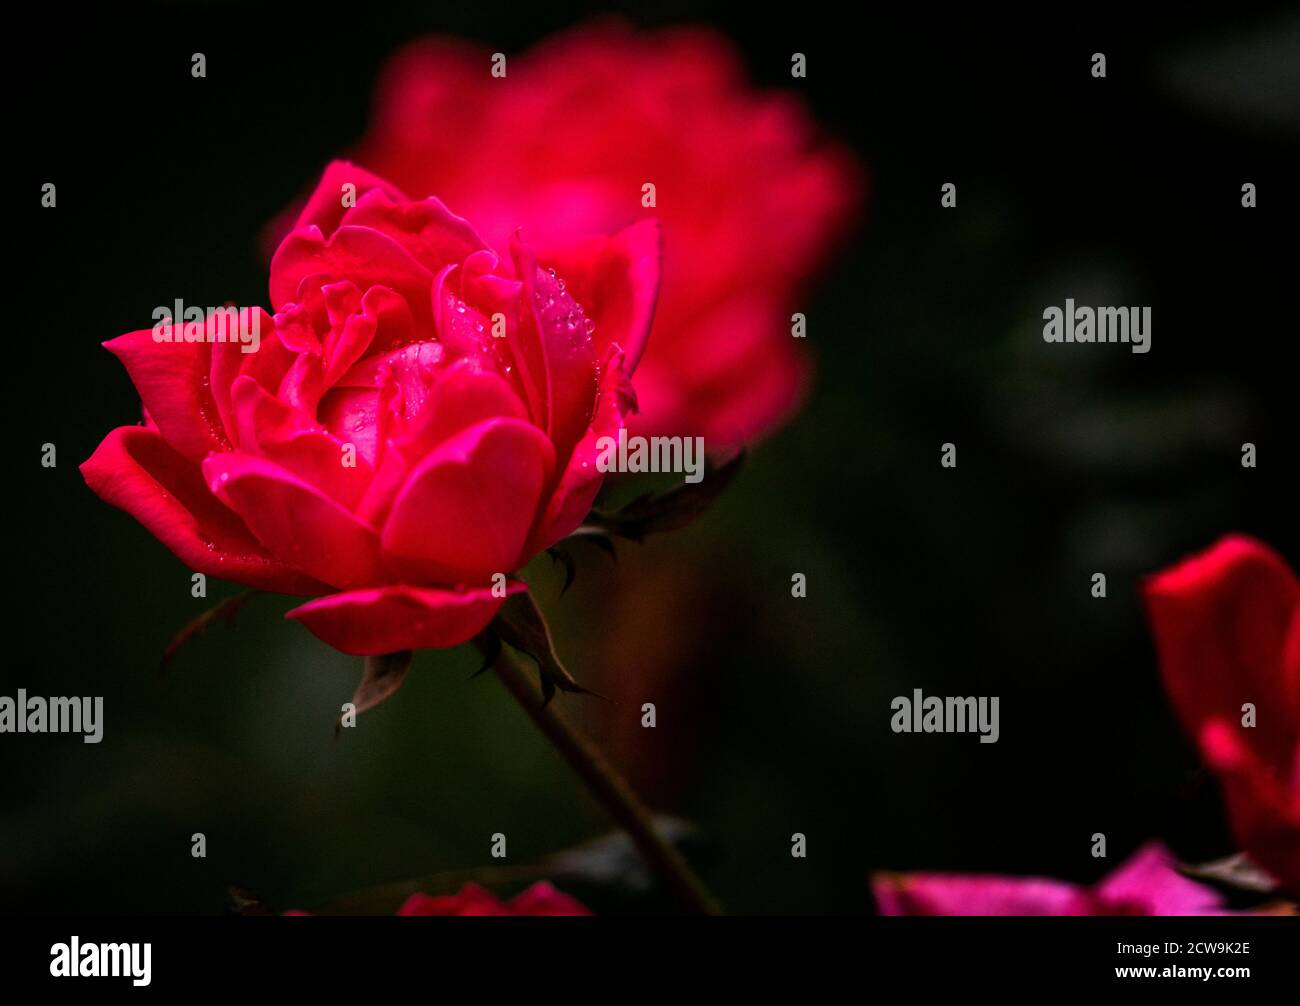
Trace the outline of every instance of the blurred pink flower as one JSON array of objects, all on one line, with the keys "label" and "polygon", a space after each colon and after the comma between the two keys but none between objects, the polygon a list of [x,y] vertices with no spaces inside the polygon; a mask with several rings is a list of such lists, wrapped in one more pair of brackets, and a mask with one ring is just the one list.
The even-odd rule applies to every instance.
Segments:
[{"label": "blurred pink flower", "polygon": [[[709,30],[692,27],[640,33],[618,22],[598,22],[554,37],[508,62],[506,77],[491,76],[491,53],[455,40],[430,38],[400,50],[380,77],[370,131],[352,157],[418,197],[435,194],[477,224],[489,243],[498,244],[522,227],[525,239],[545,253],[655,215],[665,230],[664,280],[652,338],[637,379],[641,415],[630,422],[642,434],[701,435],[712,452],[770,433],[797,408],[805,388],[809,361],[791,332],[791,313],[802,310],[800,291],[853,223],[866,189],[863,168],[848,150],[819,136],[804,104],[792,94],[760,91],[749,82],[733,44]],[[643,185],[655,186],[655,206],[643,206]]]},{"label": "blurred pink flower", "polygon": [[577,900],[563,893],[543,880],[534,884],[508,901],[503,901],[489,891],[472,883],[465,884],[456,895],[436,896],[419,893],[411,895],[396,912],[397,916],[591,916],[591,912]]},{"label": "blurred pink flower", "polygon": [[[546,881],[539,881],[505,902],[491,892],[473,883],[466,883],[455,895],[430,895],[418,892],[408,897],[396,912],[396,916],[460,917],[552,916],[590,916],[594,914],[577,900],[565,894]],[[309,916],[314,913],[297,910],[283,912],[284,916]]]},{"label": "blurred pink flower", "polygon": [[1130,859],[1095,885],[1083,886],[1047,878],[929,873],[878,873],[872,876],[872,888],[881,914],[895,916],[1030,916],[1199,915],[1226,914],[1221,897],[1212,889],[1184,877],[1175,870],[1175,860],[1161,844],[1154,842],[1144,845]]}]

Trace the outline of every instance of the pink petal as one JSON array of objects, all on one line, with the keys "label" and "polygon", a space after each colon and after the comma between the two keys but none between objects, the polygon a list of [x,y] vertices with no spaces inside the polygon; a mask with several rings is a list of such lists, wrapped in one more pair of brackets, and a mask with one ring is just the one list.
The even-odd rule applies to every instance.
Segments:
[{"label": "pink petal", "polygon": [[508,902],[508,906],[515,916],[591,916],[592,912],[574,898],[560,891],[546,881],[539,881],[517,895]]},{"label": "pink petal", "polygon": [[[397,346],[406,345],[428,337],[428,333],[417,330],[414,316],[405,298],[389,287],[380,285],[367,288],[362,298],[362,312],[368,318],[374,318],[375,330],[372,342],[366,351],[373,353],[378,353]],[[351,350],[342,346],[334,350],[339,359],[331,359],[331,375],[336,365],[342,366],[344,356]]]},{"label": "pink petal", "polygon": [[508,326],[506,340],[517,375],[523,386],[532,420],[540,428],[551,434],[552,388],[544,327],[537,315],[537,265],[533,253],[516,239],[511,241],[511,253],[521,284],[521,295],[525,307],[520,313],[516,324]]},{"label": "pink petal", "polygon": [[1222,900],[1212,889],[1178,874],[1176,861],[1166,848],[1158,842],[1149,842],[1138,850],[1124,863],[1100,882],[1094,890],[1095,896],[1103,903],[1113,906],[1130,905],[1145,915],[1195,915],[1212,914],[1221,908]]},{"label": "pink petal", "polygon": [[311,417],[269,394],[248,377],[241,377],[235,383],[232,396],[242,451],[267,458],[325,493],[345,508],[352,510],[367,488],[372,474],[370,464],[355,443],[350,455],[344,452],[346,443],[319,426]]},{"label": "pink petal", "polygon": [[[454,356],[472,355],[481,356],[496,348],[491,346],[491,310],[481,311],[478,305],[465,302],[459,281],[462,267],[458,264],[444,266],[436,276],[431,298],[433,306],[438,341]],[[506,315],[507,319],[517,312],[517,305],[511,305],[511,309]]]},{"label": "pink petal", "polygon": [[[230,446],[215,402],[206,387],[211,364],[211,345],[205,342],[155,342],[151,330],[141,330],[125,334],[104,344],[125,366],[146,410],[168,443],[187,458],[198,462],[211,451],[227,451]],[[177,324],[174,333],[180,335],[181,327]]]},{"label": "pink petal", "polygon": [[[1295,641],[1300,613],[1300,583],[1279,556],[1266,546],[1248,537],[1232,534],[1210,549],[1148,579],[1144,589],[1166,689],[1188,732],[1197,740],[1206,763],[1219,775],[1234,835],[1255,862],[1275,876],[1290,893],[1300,893],[1300,653]],[[1254,704],[1258,723],[1249,729],[1242,725],[1243,704]]]},{"label": "pink petal", "polygon": [[477,359],[464,358],[437,372],[423,407],[408,426],[402,442],[412,456],[422,455],[466,428],[485,420],[501,417],[526,420],[526,409],[510,386],[494,369]]},{"label": "pink petal", "polygon": [[496,573],[512,573],[525,559],[523,548],[544,487],[554,468],[553,448],[544,434],[532,424],[517,419],[499,418],[478,423],[439,445],[412,472],[394,502],[382,534],[383,555],[390,564],[418,581],[449,583],[482,583]]},{"label": "pink petal", "polygon": [[444,442],[469,427],[486,420],[503,417],[524,420],[527,412],[518,397],[502,377],[478,360],[464,357],[448,367],[439,369],[422,408],[400,433],[388,442],[377,473],[358,509],[359,515],[379,526],[385,520],[392,502],[414,466]]},{"label": "pink petal", "polygon": [[323,397],[317,409],[319,420],[340,442],[352,443],[357,449],[359,457],[364,460],[367,472],[375,464],[378,454],[380,391],[374,388],[336,387]]},{"label": "pink petal", "polygon": [[1238,721],[1210,720],[1203,725],[1198,737],[1201,751],[1206,763],[1219,778],[1233,832],[1254,862],[1277,879],[1285,891],[1300,897],[1300,737],[1297,737],[1290,764],[1267,764],[1247,743],[1246,735],[1250,732],[1241,728]]},{"label": "pink petal", "polygon": [[1281,775],[1289,774],[1300,729],[1300,709],[1295,706],[1297,687],[1283,666],[1288,637],[1300,600],[1300,581],[1270,548],[1243,535],[1227,536],[1209,550],[1148,579],[1144,587],[1147,606],[1160,657],[1160,670],[1174,706],[1189,733],[1196,737],[1209,719],[1239,724],[1244,702],[1254,703],[1259,712],[1258,723],[1243,740],[1271,765],[1286,766]]},{"label": "pink petal", "polygon": [[896,874],[879,873],[872,877],[872,887],[881,915],[1023,916],[1192,915],[1221,914],[1223,902],[1214,891],[1177,874],[1172,857],[1157,843],[1149,843],[1094,887],[1086,887],[1055,880],[1036,877],[926,873]]},{"label": "pink petal", "polygon": [[515,914],[493,893],[473,883],[467,883],[454,895],[431,895],[420,893],[412,894],[397,911],[396,916],[457,917],[505,917]]},{"label": "pink petal", "polygon": [[343,226],[366,227],[385,234],[392,238],[434,274],[446,265],[462,262],[469,254],[487,247],[469,222],[453,213],[438,199],[432,196],[416,202],[407,201],[395,202],[382,192],[373,190],[346,212],[341,222]]},{"label": "pink petal", "polygon": [[212,492],[240,516],[263,546],[277,559],[331,585],[345,589],[373,584],[383,579],[378,556],[377,532],[315,487],[270,461],[241,453],[213,454],[203,462],[203,473]]},{"label": "pink petal", "polygon": [[[345,654],[376,655],[409,649],[447,648],[469,641],[489,623],[505,598],[493,596],[491,588],[454,589],[395,585],[329,595],[309,602],[288,612],[285,617],[301,621],[317,637]],[[524,583],[512,581],[505,586],[507,595],[526,590]]]},{"label": "pink petal", "polygon": [[1048,916],[1090,914],[1083,891],[1074,885],[1048,879],[977,875],[940,874],[918,872],[905,874],[878,873],[872,876],[872,887],[880,914],[895,916]]},{"label": "pink petal", "polygon": [[267,389],[273,391],[294,361],[296,355],[284,345],[278,319],[260,308],[255,308],[260,336],[259,347],[256,352],[245,353],[238,344],[212,344],[209,389],[225,431],[225,436],[233,442],[237,435],[230,399],[230,387],[238,376],[248,376]]},{"label": "pink petal", "polygon": [[269,591],[302,595],[317,594],[327,587],[277,562],[264,551],[238,517],[213,497],[193,464],[172,449],[155,429],[131,426],[114,429],[80,468],[87,485],[103,500],[130,513],[193,571]]},{"label": "pink petal", "polygon": [[659,221],[651,219],[631,225],[611,236],[594,237],[540,250],[537,257],[543,267],[553,268],[563,277],[570,292],[594,323],[595,355],[598,360],[614,345],[625,353],[627,376],[633,375],[647,344],[659,290],[662,261],[662,238]]},{"label": "pink petal", "polygon": [[525,550],[528,555],[536,554],[575,530],[587,516],[605,476],[596,466],[599,439],[606,437],[617,437],[627,411],[626,382],[620,354],[612,353],[604,366],[595,414],[585,435],[574,448],[543,512],[539,517]]},{"label": "pink petal", "polygon": [[418,326],[432,325],[432,311],[429,298],[435,276],[394,239],[372,228],[342,226],[327,238],[315,227],[294,230],[278,247],[270,267],[270,293],[273,306],[278,310],[300,299],[305,280],[320,284],[349,280],[363,290],[377,285],[389,287],[405,299]]},{"label": "pink petal", "polygon": [[370,191],[379,191],[395,201],[404,201],[408,198],[398,189],[387,181],[350,162],[339,160],[328,165],[316,187],[294,223],[293,230],[314,225],[327,235],[337,228],[347,209],[343,204],[343,185],[350,182],[355,188],[355,195],[358,200]]},{"label": "pink petal", "polygon": [[379,331],[382,316],[387,312],[392,312],[398,317],[409,318],[409,312],[401,298],[386,287],[372,287],[351,303],[357,289],[352,283],[330,285],[323,288],[330,311],[331,329],[325,340],[322,351],[325,363],[323,381],[326,386],[331,386],[356,363],[371,347]]},{"label": "pink petal", "polygon": [[597,388],[598,362],[592,332],[594,325],[568,290],[563,277],[537,268],[526,255],[518,255],[517,261],[523,275],[522,292],[527,309],[521,314],[520,323],[523,331],[537,333],[536,340],[529,336],[528,345],[540,345],[547,383],[548,423],[547,430],[560,457],[567,456],[590,422]]}]

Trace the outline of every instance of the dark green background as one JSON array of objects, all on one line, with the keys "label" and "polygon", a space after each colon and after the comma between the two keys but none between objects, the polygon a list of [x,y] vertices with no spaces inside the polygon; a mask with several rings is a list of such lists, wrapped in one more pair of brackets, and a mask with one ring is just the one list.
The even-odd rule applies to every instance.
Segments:
[{"label": "dark green background", "polygon": [[[1104,18],[1075,12],[1002,21],[863,11],[854,16],[668,2],[640,23],[711,20],[738,41],[756,82],[802,90],[824,124],[859,149],[873,175],[869,217],[807,303],[817,382],[803,415],[755,451],[736,486],[699,525],[612,565],[596,552],[582,552],[578,585],[562,600],[545,561],[529,572],[575,672],[589,681],[621,672],[608,606],[642,593],[691,591],[693,616],[660,626],[685,652],[676,689],[658,695],[661,722],[634,768],[666,809],[695,822],[710,849],[705,874],[732,911],[870,912],[867,875],[878,867],[980,870],[1094,879],[1146,838],[1164,837],[1191,859],[1230,851],[1214,791],[1164,703],[1136,590],[1139,578],[1234,529],[1256,534],[1300,562],[1296,517],[1295,182],[1297,23],[1275,13]],[[9,426],[4,694],[104,695],[107,735],[98,747],[67,736],[0,737],[0,911],[221,912],[228,884],[248,886],[276,908],[321,908],[344,893],[427,874],[489,866],[489,835],[507,833],[511,864],[525,864],[605,831],[607,822],[517,708],[467,651],[422,654],[403,692],[336,742],[330,728],[359,668],[281,617],[289,599],[256,598],[232,629],[216,628],[160,677],[157,658],[174,631],[200,610],[184,567],[127,516],[97,501],[76,471],[106,432],[139,416],[126,373],[98,343],[133,328],[180,290],[197,303],[266,302],[258,229],[364,129],[374,74],[394,45],[429,30],[469,36],[514,53],[583,14],[571,5],[423,4],[284,10],[226,4],[140,7],[88,15],[55,7],[9,43],[18,232],[2,373]],[[1040,312],[1070,295],[1081,303],[1153,306],[1153,351],[1144,357],[1117,346],[1045,346]],[[928,693],[1000,695],[1002,740],[891,734],[889,700],[918,686]],[[565,708],[590,730],[639,710],[565,698]],[[595,889],[585,894],[601,910],[654,909],[662,903]],[[789,55],[808,53],[810,78],[789,81]],[[1089,56],[1100,49],[1110,60],[1106,81],[1089,77]],[[1089,857],[1091,834],[1108,834],[1110,862]],[[959,469],[939,468],[942,442],[958,443]],[[958,183],[959,208],[939,209],[942,182]],[[789,597],[790,572],[809,575],[808,599]],[[38,208],[42,182],[58,184],[58,209]],[[1259,209],[1240,208],[1242,181],[1259,185]],[[1110,597],[1088,596],[1093,571],[1108,573]],[[1240,443],[1258,444],[1259,468],[1240,468]],[[808,835],[808,859],[789,857],[793,831]],[[191,52],[207,54],[208,78],[189,77]],[[193,831],[207,834],[208,859],[190,858]],[[42,443],[57,444],[58,468],[39,467]],[[646,572],[671,562],[683,574],[654,580]]]}]

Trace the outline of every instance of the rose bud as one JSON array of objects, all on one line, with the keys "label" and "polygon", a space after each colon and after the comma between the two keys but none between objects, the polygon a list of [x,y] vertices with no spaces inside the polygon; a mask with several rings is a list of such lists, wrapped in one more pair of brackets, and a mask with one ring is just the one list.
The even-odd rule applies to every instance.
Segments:
[{"label": "rose bud", "polygon": [[1226,536],[1212,548],[1150,578],[1145,585],[1146,602],[1158,650],[1161,673],[1176,713],[1220,781],[1233,833],[1253,862],[1276,878],[1290,895],[1300,894],[1300,583],[1285,562],[1267,546],[1246,536]]},{"label": "rose bud", "polygon": [[603,479],[594,462],[599,437],[616,436],[634,404],[629,380],[646,343],[658,285],[660,246],[657,223],[648,220],[540,260],[517,238],[500,254],[436,198],[409,200],[394,185],[340,161],[331,165],[270,264],[272,316],[260,313],[260,348],[249,354],[237,343],[202,340],[159,342],[149,329],[130,333],[105,344],[123,362],[142,399],[146,422],[113,430],[81,469],[88,484],[101,498],[130,512],[193,570],[265,590],[316,596],[288,614],[342,652],[367,655],[461,644],[487,625],[507,594],[524,588],[506,577],[582,522]]}]

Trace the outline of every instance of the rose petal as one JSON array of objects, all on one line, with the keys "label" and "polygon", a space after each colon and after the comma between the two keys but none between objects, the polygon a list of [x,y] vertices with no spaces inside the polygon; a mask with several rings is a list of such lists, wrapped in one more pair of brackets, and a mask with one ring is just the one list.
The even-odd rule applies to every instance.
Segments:
[{"label": "rose petal", "polygon": [[[566,457],[590,422],[597,388],[598,362],[592,334],[593,324],[567,288],[564,278],[531,265],[531,278],[522,284],[522,294],[532,309],[523,312],[520,321],[525,330],[531,329],[538,333],[537,343],[544,354],[549,423],[547,430],[559,456]],[[526,259],[521,257],[516,259],[521,269],[530,269]]]},{"label": "rose petal", "polygon": [[622,370],[620,355],[614,352],[604,366],[595,415],[586,433],[573,450],[543,512],[539,517],[530,536],[526,552],[530,555],[540,552],[576,529],[588,514],[605,476],[596,466],[600,440],[605,437],[617,437],[625,418],[624,386],[626,378]]},{"label": "rose petal", "polygon": [[625,370],[629,377],[633,375],[647,344],[659,291],[662,261],[662,237],[659,221],[650,219],[629,226],[611,236],[595,237],[538,250],[538,260],[542,266],[552,268],[565,279],[569,291],[594,323],[595,355],[599,359],[614,345],[625,353]]},{"label": "rose petal", "polygon": [[271,392],[275,389],[295,359],[294,353],[284,345],[278,319],[260,308],[252,308],[256,313],[259,336],[258,349],[254,352],[244,352],[240,345],[229,343],[212,344],[209,389],[228,439],[233,443],[238,437],[230,398],[230,388],[238,376],[248,376]]},{"label": "rose petal", "polygon": [[962,875],[918,872],[905,874],[876,873],[872,878],[872,889],[881,916],[1047,916],[1092,914],[1080,889],[1074,885],[1050,879],[986,875]]},{"label": "rose petal", "polygon": [[80,469],[88,486],[101,498],[131,514],[193,571],[274,592],[304,595],[315,594],[327,589],[325,585],[278,563],[264,551],[238,517],[212,496],[194,464],[178,453],[152,428],[127,426],[113,430]]},{"label": "rose petal", "polygon": [[1258,725],[1250,730],[1248,743],[1271,764],[1291,765],[1300,725],[1283,669],[1284,652],[1300,598],[1300,584],[1284,562],[1268,547],[1246,536],[1232,535],[1209,550],[1147,580],[1145,598],[1159,652],[1161,673],[1174,706],[1189,733],[1196,737],[1207,720],[1240,721],[1243,703],[1252,702],[1259,712]]},{"label": "rose petal", "polygon": [[295,230],[279,245],[270,267],[270,293],[273,306],[278,310],[299,299],[305,280],[320,285],[348,279],[362,289],[378,286],[388,286],[404,298],[419,327],[432,325],[432,310],[429,300],[434,276],[392,237],[370,228],[342,226],[327,237],[314,227]]},{"label": "rose petal", "polygon": [[1293,765],[1265,763],[1243,738],[1246,733],[1233,721],[1211,720],[1204,723],[1198,738],[1204,759],[1220,780],[1233,833],[1255,862],[1278,880],[1283,889],[1300,897],[1300,739],[1295,746]]},{"label": "rose petal", "polygon": [[396,916],[457,917],[504,917],[516,914],[493,893],[476,884],[467,883],[454,895],[429,895],[421,893],[412,894],[397,911]]},{"label": "rose petal", "polygon": [[395,499],[381,536],[385,560],[415,580],[445,583],[482,583],[496,573],[512,573],[525,558],[523,548],[543,490],[554,468],[553,448],[544,433],[531,424],[518,419],[498,418],[475,424],[440,445],[415,467]]},{"label": "rose petal", "polygon": [[[1149,579],[1144,588],[1164,682],[1178,715],[1221,781],[1234,836],[1257,863],[1276,877],[1290,893],[1300,893],[1300,712],[1297,708],[1297,650],[1293,642],[1300,613],[1300,581],[1270,548],[1246,536],[1232,535],[1205,552]],[[1255,708],[1256,724],[1248,728],[1241,723],[1247,702]]]},{"label": "rose petal", "polygon": [[438,371],[422,408],[387,445],[380,465],[358,509],[359,516],[379,527],[386,518],[393,500],[415,464],[435,450],[437,446],[468,427],[483,421],[500,417],[526,420],[526,409],[506,381],[480,360],[466,357]]},{"label": "rose petal", "polygon": [[400,200],[396,202],[380,191],[371,191],[344,214],[340,225],[369,228],[388,235],[433,273],[447,265],[462,262],[469,254],[487,247],[470,222],[456,215],[434,196],[417,201]]},{"label": "rose petal", "polygon": [[[188,459],[199,461],[210,452],[228,450],[230,446],[216,404],[208,390],[207,380],[211,363],[211,345],[205,342],[155,342],[152,330],[140,330],[128,333],[102,344],[123,363],[142,400],[143,406],[169,444]],[[178,323],[174,328],[174,338],[182,333]]]},{"label": "rose petal", "polygon": [[335,587],[346,589],[373,584],[383,579],[378,553],[378,535],[373,529],[315,487],[268,460],[240,453],[213,454],[203,462],[203,473],[213,494],[242,517],[259,542],[277,559]]},{"label": "rose petal", "polygon": [[336,160],[327,166],[311,195],[294,223],[293,230],[314,225],[327,235],[336,230],[347,209],[343,203],[344,184],[356,186],[352,194],[358,200],[371,191],[377,191],[396,201],[406,201],[407,197],[391,183],[348,161]]},{"label": "rose petal", "polygon": [[586,907],[574,898],[560,891],[546,881],[539,881],[514,897],[508,902],[508,906],[515,915],[524,916],[589,916],[593,914]]},{"label": "rose petal", "polygon": [[1177,874],[1172,856],[1158,843],[1149,843],[1094,887],[1084,887],[1048,878],[930,873],[890,874],[881,872],[872,876],[872,888],[881,915],[948,916],[1031,916],[1202,915],[1223,913],[1222,899],[1212,890]]},{"label": "rose petal", "polygon": [[345,449],[348,444],[321,427],[309,416],[267,393],[252,378],[242,377],[235,382],[232,397],[242,451],[267,458],[328,495],[346,509],[352,510],[368,487],[372,474],[370,464],[354,442],[350,453]]},{"label": "rose petal", "polygon": [[1125,905],[1140,907],[1141,914],[1158,916],[1215,914],[1221,909],[1222,899],[1210,888],[1177,873],[1177,861],[1160,842],[1148,842],[1094,888],[1094,896],[1105,904],[1118,907]]},{"label": "rose petal", "polygon": [[507,326],[506,342],[513,361],[515,372],[523,387],[531,418],[536,425],[551,434],[552,388],[544,328],[537,314],[537,266],[534,254],[518,240],[511,240],[510,251],[521,284],[521,296],[525,308],[521,310],[515,324]]}]

